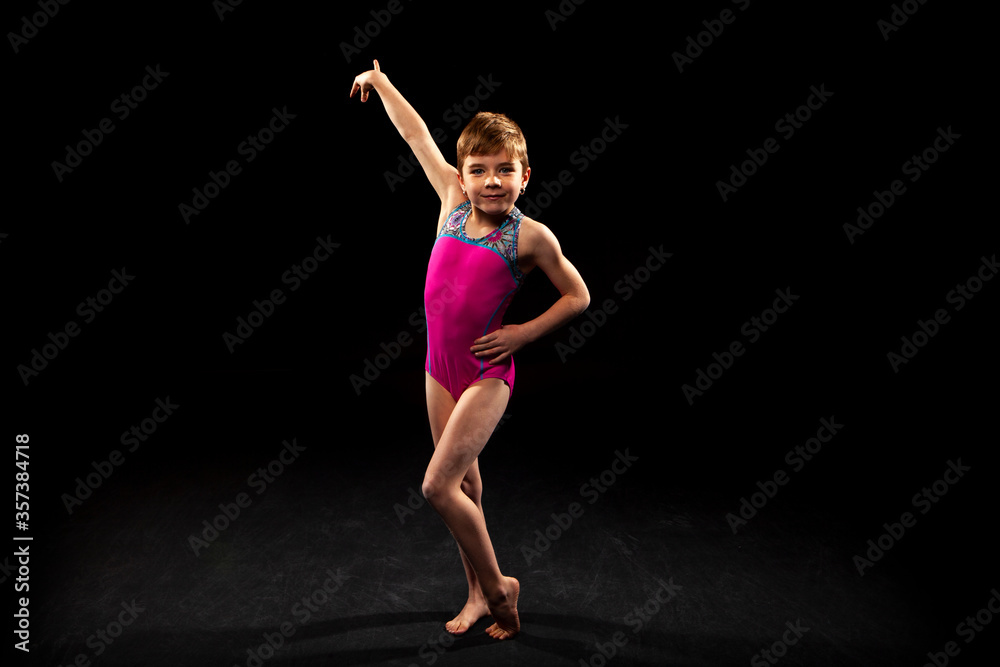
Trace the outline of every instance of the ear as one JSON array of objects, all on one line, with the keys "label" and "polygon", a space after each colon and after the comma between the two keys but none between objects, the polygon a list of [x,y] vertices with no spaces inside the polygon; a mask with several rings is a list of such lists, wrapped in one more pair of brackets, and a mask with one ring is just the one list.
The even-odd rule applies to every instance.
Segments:
[{"label": "ear", "polygon": [[527,170],[526,170],[522,176],[521,186],[523,187],[526,186],[530,177],[531,169],[529,166]]}]

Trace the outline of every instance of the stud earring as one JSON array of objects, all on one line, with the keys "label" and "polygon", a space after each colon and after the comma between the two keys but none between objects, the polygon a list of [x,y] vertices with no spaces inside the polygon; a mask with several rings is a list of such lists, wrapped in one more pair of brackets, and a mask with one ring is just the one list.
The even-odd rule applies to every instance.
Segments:
[{"label": "stud earring", "polygon": [[520,189],[519,193],[520,195],[524,195],[525,193],[525,188],[523,185]]}]

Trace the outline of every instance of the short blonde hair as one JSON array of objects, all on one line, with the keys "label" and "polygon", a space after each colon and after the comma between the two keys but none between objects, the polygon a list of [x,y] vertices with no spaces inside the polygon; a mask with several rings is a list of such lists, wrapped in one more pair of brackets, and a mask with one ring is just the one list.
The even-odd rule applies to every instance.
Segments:
[{"label": "short blonde hair", "polygon": [[489,112],[478,112],[463,130],[457,142],[457,166],[460,174],[467,157],[471,155],[493,155],[506,148],[509,159],[520,161],[524,173],[529,169],[525,138],[519,126],[504,114]]}]

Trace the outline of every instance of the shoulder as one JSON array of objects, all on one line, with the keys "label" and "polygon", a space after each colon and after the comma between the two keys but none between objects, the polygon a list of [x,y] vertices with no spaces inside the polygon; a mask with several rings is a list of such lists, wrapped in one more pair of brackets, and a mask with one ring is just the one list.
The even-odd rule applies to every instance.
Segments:
[{"label": "shoulder", "polygon": [[442,209],[454,213],[463,207],[471,206],[471,203],[464,193],[460,184],[457,181],[446,189],[445,196],[441,198]]},{"label": "shoulder", "polygon": [[559,244],[555,235],[546,225],[527,216],[522,216],[518,236],[519,255],[524,256],[535,256],[559,251]]},{"label": "shoulder", "polygon": [[553,232],[545,225],[524,215],[521,220],[518,234],[517,249],[518,264],[522,273],[526,274],[536,267],[541,266],[543,270],[558,263],[558,259],[562,253],[558,240]]},{"label": "shoulder", "polygon": [[452,223],[462,215],[471,206],[471,202],[463,196],[450,198],[446,200],[442,200],[436,231],[439,236],[445,226]]}]

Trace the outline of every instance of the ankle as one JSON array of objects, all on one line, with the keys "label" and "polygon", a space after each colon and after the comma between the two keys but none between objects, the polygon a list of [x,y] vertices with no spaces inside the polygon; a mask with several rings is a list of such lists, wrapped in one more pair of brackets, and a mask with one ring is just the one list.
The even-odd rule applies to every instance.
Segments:
[{"label": "ankle", "polygon": [[508,602],[512,598],[510,588],[505,583],[500,585],[497,589],[493,591],[488,595],[483,595],[489,607],[494,607]]}]

